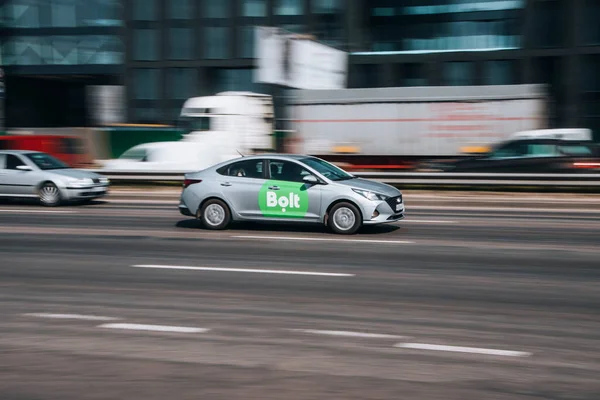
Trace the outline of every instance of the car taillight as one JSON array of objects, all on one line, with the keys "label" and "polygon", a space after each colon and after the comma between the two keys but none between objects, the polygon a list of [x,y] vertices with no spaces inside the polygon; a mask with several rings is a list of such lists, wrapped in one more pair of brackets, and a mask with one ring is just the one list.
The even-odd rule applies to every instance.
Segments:
[{"label": "car taillight", "polygon": [[183,187],[186,188],[190,186],[191,185],[196,184],[202,182],[202,180],[194,179],[186,179],[185,178]]},{"label": "car taillight", "polygon": [[575,162],[574,164],[573,162],[573,167],[580,169],[600,169],[600,162]]}]

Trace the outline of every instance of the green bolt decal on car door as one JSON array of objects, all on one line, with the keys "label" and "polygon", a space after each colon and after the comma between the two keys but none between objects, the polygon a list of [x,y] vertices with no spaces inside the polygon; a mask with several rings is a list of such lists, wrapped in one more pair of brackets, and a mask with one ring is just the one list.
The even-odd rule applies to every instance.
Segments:
[{"label": "green bolt decal on car door", "polygon": [[[273,218],[305,218],[309,207],[309,198],[306,185],[303,183],[273,180],[268,180],[262,187],[259,193],[258,203],[260,211],[264,217]],[[273,190],[276,186],[279,190]]]}]

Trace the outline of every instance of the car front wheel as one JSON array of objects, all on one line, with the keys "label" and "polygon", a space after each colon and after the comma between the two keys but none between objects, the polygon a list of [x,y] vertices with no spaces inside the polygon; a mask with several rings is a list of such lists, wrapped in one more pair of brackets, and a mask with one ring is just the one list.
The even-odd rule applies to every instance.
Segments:
[{"label": "car front wheel", "polygon": [[358,209],[351,203],[342,202],[335,205],[330,211],[328,221],[329,225],[334,232],[338,234],[344,234],[348,235],[356,233],[362,225],[361,215]]},{"label": "car front wheel", "polygon": [[59,205],[61,201],[61,196],[60,191],[54,183],[50,182],[45,182],[40,188],[38,193],[40,202],[42,205],[50,207]]},{"label": "car front wheel", "polygon": [[216,230],[222,230],[227,228],[231,221],[231,214],[227,205],[222,201],[217,199],[207,200],[201,208],[199,218],[207,229]]}]

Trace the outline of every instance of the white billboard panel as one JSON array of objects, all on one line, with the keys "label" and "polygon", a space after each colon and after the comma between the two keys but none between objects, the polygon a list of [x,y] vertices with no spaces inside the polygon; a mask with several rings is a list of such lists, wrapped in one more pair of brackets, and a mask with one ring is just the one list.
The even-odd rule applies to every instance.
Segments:
[{"label": "white billboard panel", "polygon": [[256,57],[255,82],[276,84],[293,88],[318,90],[331,89],[342,89],[347,86],[348,54],[344,52],[282,30],[278,28],[266,27],[257,27],[255,32],[256,46],[255,53]]}]

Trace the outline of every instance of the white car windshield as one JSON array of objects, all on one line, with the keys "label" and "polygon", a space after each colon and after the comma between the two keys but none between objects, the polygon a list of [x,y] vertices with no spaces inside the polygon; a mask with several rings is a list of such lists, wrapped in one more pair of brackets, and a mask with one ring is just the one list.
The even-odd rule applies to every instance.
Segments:
[{"label": "white car windshield", "polygon": [[349,174],[340,168],[328,162],[315,157],[309,157],[300,159],[300,163],[301,162],[315,170],[325,177],[333,181],[338,181],[354,179],[355,178],[353,175]]},{"label": "white car windshield", "polygon": [[47,170],[66,169],[70,167],[61,161],[47,154],[43,153],[32,153],[24,155],[35,164],[39,169],[43,170]]}]

